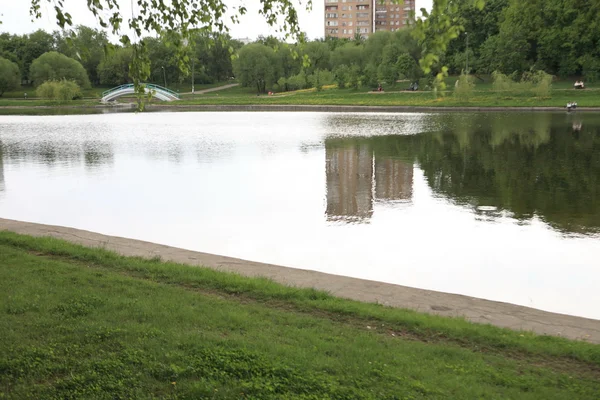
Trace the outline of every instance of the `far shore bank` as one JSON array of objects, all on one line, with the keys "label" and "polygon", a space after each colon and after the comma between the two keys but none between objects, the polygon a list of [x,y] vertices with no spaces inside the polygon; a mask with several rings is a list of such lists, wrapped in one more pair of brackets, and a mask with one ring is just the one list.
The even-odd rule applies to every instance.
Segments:
[{"label": "far shore bank", "polygon": [[[415,112],[561,112],[568,112],[565,107],[542,106],[538,107],[524,106],[429,106],[389,105],[385,106],[367,105],[340,105],[266,104],[229,105],[225,104],[198,104],[194,105],[180,104],[147,104],[146,111],[171,111],[176,112],[180,111],[215,112],[321,112],[342,113],[359,112],[363,113],[374,112],[394,113]],[[20,105],[0,106],[0,111],[4,110],[18,115],[19,111],[25,112],[27,111],[35,113],[36,110],[58,110],[84,111],[88,110],[114,112],[136,109],[136,105],[132,102],[115,105],[105,105],[101,104],[93,105],[88,104],[76,105],[36,105],[32,106]],[[600,112],[600,107],[581,107],[570,113],[585,112]]]},{"label": "far shore bank", "polygon": [[0,231],[4,230],[37,237],[48,236],[90,247],[98,247],[113,251],[125,256],[137,256],[147,258],[159,257],[165,261],[171,261],[192,266],[202,266],[221,271],[233,272],[245,276],[268,278],[276,282],[295,287],[312,288],[326,291],[335,296],[355,300],[414,310],[421,312],[451,317],[462,317],[471,322],[494,325],[500,327],[533,332],[539,334],[582,340],[593,343],[600,343],[600,320],[591,319],[548,312],[521,306],[460,295],[433,291],[335,275],[307,270],[291,268],[187,250],[143,241],[112,236],[71,228],[18,221],[0,218]]}]

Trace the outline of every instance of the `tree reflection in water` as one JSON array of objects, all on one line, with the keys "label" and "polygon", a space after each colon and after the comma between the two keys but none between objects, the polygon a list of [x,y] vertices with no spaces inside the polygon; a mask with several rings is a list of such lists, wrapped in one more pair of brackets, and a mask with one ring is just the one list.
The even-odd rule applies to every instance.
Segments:
[{"label": "tree reflection in water", "polygon": [[489,218],[498,217],[504,210],[523,223],[536,216],[564,233],[600,233],[600,118],[592,115],[584,116],[542,113],[538,114],[451,114],[440,115],[440,130],[428,133],[366,137],[331,138],[326,140],[327,177],[328,193],[327,216],[332,219],[343,217],[368,219],[373,211],[373,201],[376,197],[408,201],[412,194],[412,163],[416,164],[423,172],[428,184],[434,192]]}]

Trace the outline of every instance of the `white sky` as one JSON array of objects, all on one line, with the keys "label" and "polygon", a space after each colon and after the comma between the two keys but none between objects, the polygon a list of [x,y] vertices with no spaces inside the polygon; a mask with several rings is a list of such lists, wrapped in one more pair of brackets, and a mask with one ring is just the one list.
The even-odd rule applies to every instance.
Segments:
[{"label": "white sky", "polygon": [[[58,29],[52,5],[45,0],[42,0],[42,19],[33,22],[29,14],[30,0],[0,0],[0,10],[2,25],[0,25],[0,32],[8,32],[18,34],[30,33],[38,29],[53,31]],[[275,30],[267,25],[262,16],[258,14],[259,0],[223,0],[232,8],[244,3],[249,12],[241,19],[239,24],[235,25],[229,24],[233,38],[249,38],[254,39],[260,35],[275,34]],[[306,1],[295,0],[298,4],[300,28],[307,33],[310,39],[322,37],[324,33],[324,0],[313,0],[313,10],[309,12],[305,10]],[[87,0],[65,0],[65,6],[72,16],[74,23],[100,28],[93,16],[87,9]],[[123,15],[129,15],[131,11],[131,2],[127,0],[119,0]],[[432,0],[416,0],[416,6],[417,10],[423,7],[430,9]]]}]

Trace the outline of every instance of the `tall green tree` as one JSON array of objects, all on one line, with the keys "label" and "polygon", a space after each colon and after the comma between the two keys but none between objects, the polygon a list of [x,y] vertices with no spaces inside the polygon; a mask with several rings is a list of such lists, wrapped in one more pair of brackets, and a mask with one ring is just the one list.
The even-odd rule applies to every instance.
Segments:
[{"label": "tall green tree", "polygon": [[2,57],[0,57],[0,98],[6,91],[15,90],[20,86],[20,72],[17,64],[13,62]]},{"label": "tall green tree", "polygon": [[75,81],[80,87],[85,88],[91,87],[85,68],[79,62],[60,53],[53,51],[42,55],[32,62],[30,69],[30,78],[36,86],[41,84],[46,81],[53,80],[61,80],[63,79]]},{"label": "tall green tree", "polygon": [[108,38],[106,32],[80,25],[70,33],[56,33],[56,43],[57,51],[70,57],[80,62],[84,66],[92,84],[98,85],[100,80],[98,74],[98,66],[104,58],[109,44]]},{"label": "tall green tree", "polygon": [[8,59],[18,64],[23,80],[31,80],[29,73],[32,62],[44,53],[55,50],[55,38],[50,34],[41,30],[39,30],[27,35],[11,35],[6,33],[0,34],[0,56]]},{"label": "tall green tree", "polygon": [[260,43],[255,43],[242,47],[240,50],[234,66],[236,76],[240,81],[243,86],[252,87],[256,87],[258,93],[263,93],[277,81],[278,72],[276,62],[277,58],[273,49]]},{"label": "tall green tree", "polygon": [[98,65],[98,74],[99,80],[102,85],[112,86],[116,86],[132,82],[129,69],[133,58],[133,50],[130,48],[123,48],[119,47],[108,54],[106,58]]},{"label": "tall green tree", "polygon": [[395,86],[400,74],[398,66],[398,59],[403,53],[400,44],[393,42],[389,42],[383,49],[382,59],[378,69],[378,76],[380,80],[384,81],[393,86]]},{"label": "tall green tree", "polygon": [[329,47],[326,43],[319,41],[313,41],[306,43],[303,47],[303,53],[307,56],[310,61],[310,65],[306,68],[308,74],[311,74],[318,70],[327,70],[331,68],[330,61],[330,55],[331,53]]}]

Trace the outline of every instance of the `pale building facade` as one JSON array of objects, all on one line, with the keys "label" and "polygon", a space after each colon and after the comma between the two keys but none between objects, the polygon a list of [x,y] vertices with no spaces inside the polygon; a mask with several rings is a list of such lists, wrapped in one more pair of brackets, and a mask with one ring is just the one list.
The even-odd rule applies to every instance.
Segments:
[{"label": "pale building facade", "polygon": [[395,4],[390,0],[380,1],[382,0],[324,0],[325,14],[325,37],[354,38],[357,33],[363,37],[368,37],[371,33],[382,30],[393,31],[406,27],[410,22],[411,14],[415,9],[415,0],[404,0],[404,4]]}]

